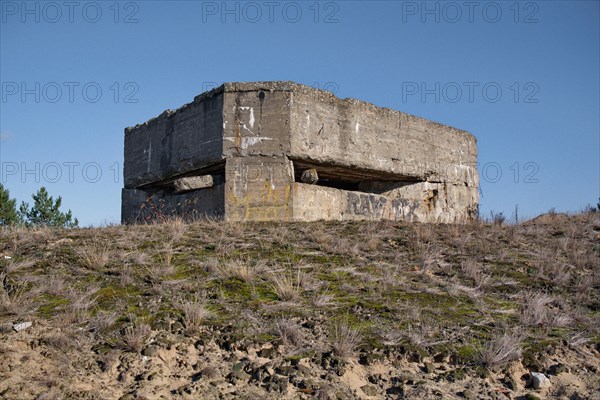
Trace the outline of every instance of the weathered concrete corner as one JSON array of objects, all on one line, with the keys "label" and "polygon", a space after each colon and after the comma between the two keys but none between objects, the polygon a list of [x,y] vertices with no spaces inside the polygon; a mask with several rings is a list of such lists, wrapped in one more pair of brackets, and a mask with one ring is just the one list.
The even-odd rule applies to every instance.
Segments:
[{"label": "weathered concrete corner", "polygon": [[176,215],[189,217],[218,216],[230,221],[251,221],[376,220],[383,219],[434,222],[465,222],[476,217],[478,212],[478,183],[476,138],[468,132],[354,99],[340,99],[328,92],[289,82],[250,82],[246,83],[228,83],[196,97],[194,101],[174,111],[168,110],[150,121],[125,129],[125,158],[122,218],[124,223]]}]

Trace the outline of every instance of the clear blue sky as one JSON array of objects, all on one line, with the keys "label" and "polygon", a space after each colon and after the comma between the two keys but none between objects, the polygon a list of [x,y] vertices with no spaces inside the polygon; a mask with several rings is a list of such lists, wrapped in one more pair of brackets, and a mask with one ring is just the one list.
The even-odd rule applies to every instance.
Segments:
[{"label": "clear blue sky", "polygon": [[305,1],[207,2],[197,1],[69,2],[2,1],[0,33],[0,80],[2,84],[0,126],[0,180],[16,199],[27,200],[42,185],[53,195],[62,195],[65,208],[70,208],[83,225],[119,222],[123,155],[123,129],[188,102],[205,89],[226,81],[288,80],[331,89],[340,97],[354,97],[468,130],[478,138],[482,214],[487,215],[492,210],[510,215],[518,203],[521,215],[534,216],[555,207],[556,211],[576,211],[600,197],[600,81],[600,13],[598,1],[476,2],[349,1],[323,2]]}]

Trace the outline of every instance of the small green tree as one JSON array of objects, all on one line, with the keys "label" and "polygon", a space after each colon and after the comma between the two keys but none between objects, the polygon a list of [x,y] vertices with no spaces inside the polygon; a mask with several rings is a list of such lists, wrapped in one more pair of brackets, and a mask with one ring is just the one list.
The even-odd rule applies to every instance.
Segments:
[{"label": "small green tree", "polygon": [[55,201],[48,193],[45,187],[41,187],[36,194],[32,195],[34,202],[33,206],[30,208],[28,203],[22,202],[20,207],[20,211],[27,226],[37,226],[60,227],[69,228],[78,226],[78,219],[74,219],[70,209],[65,214],[59,210],[63,199],[59,196]]},{"label": "small green tree", "polygon": [[0,182],[0,226],[8,226],[17,224],[22,222],[21,217],[17,210],[16,205],[16,200],[10,198],[9,192]]}]

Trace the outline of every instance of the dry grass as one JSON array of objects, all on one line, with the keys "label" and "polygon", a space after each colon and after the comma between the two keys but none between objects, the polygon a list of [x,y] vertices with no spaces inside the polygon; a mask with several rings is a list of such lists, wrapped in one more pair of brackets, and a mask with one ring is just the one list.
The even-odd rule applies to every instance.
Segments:
[{"label": "dry grass", "polygon": [[494,369],[506,366],[508,364],[521,358],[522,350],[523,334],[517,330],[512,332],[504,332],[495,334],[491,340],[487,344],[480,353],[480,360],[482,365],[489,369]]},{"label": "dry grass", "polygon": [[[303,224],[227,224],[217,221],[113,227],[90,230],[40,231],[0,230],[0,254],[10,254],[12,259],[0,259],[0,330],[11,333],[13,320],[34,321],[33,328],[23,333],[35,332],[39,318],[56,330],[74,332],[83,346],[64,345],[71,351],[111,343],[124,370],[138,356],[121,354],[124,349],[139,353],[149,341],[151,334],[199,346],[198,357],[214,345],[243,352],[274,345],[270,358],[275,371],[281,362],[327,360],[332,349],[336,357],[347,358],[380,352],[389,365],[393,359],[411,360],[438,354],[457,354],[463,347],[471,349],[468,357],[461,358],[461,368],[502,368],[519,358],[528,369],[529,352],[546,352],[533,346],[543,340],[557,347],[556,358],[565,350],[584,355],[595,354],[599,331],[596,312],[599,301],[599,222],[586,215],[554,221],[516,225],[477,223],[462,226],[421,224],[352,222]],[[333,376],[329,361],[323,361],[318,376]],[[218,366],[216,375],[225,377],[237,363]],[[194,375],[201,372],[207,357],[194,363]],[[505,328],[490,339],[490,329]],[[97,353],[94,360],[110,366]],[[527,349],[527,357],[520,356],[522,345]],[[243,364],[246,374],[255,366]]]},{"label": "dry grass", "polygon": [[217,262],[209,265],[209,269],[222,279],[229,279],[231,278],[238,279],[246,283],[248,283],[252,281],[256,275],[266,271],[266,262],[263,260],[256,261],[240,259],[235,259],[222,262]]},{"label": "dry grass", "polygon": [[554,300],[551,296],[542,293],[526,292],[523,297],[523,302],[521,308],[521,313],[520,318],[521,322],[527,326],[536,327],[546,325],[550,322],[550,313],[549,306]]},{"label": "dry grass", "polygon": [[354,329],[346,323],[343,322],[335,323],[332,329],[331,340],[331,345],[336,355],[341,358],[348,358],[355,354],[357,347],[361,344],[362,338],[360,332],[356,329]]},{"label": "dry grass", "polygon": [[122,341],[124,345],[126,350],[136,353],[139,353],[142,349],[151,331],[150,326],[144,323],[129,325],[123,328],[122,337]]},{"label": "dry grass", "polygon": [[37,297],[37,290],[35,291],[30,290],[24,286],[14,286],[6,290],[0,287],[0,314],[12,315],[19,317],[25,317],[31,315],[35,310],[35,297]]},{"label": "dry grass", "polygon": [[476,287],[480,289],[484,289],[492,284],[492,277],[491,273],[486,272],[484,267],[479,263],[471,259],[466,259],[461,265],[461,271],[464,275],[464,276],[473,281]]},{"label": "dry grass", "polygon": [[270,280],[272,284],[273,289],[278,298],[283,301],[294,301],[299,299],[301,292],[301,273],[299,270],[296,275],[297,276],[292,277],[282,274],[274,274],[270,276]]},{"label": "dry grass", "polygon": [[323,293],[324,294],[320,294],[313,298],[312,303],[313,306],[319,308],[331,307],[335,304],[334,300],[335,296],[331,294]]},{"label": "dry grass", "polygon": [[289,347],[300,347],[304,345],[305,338],[301,328],[298,323],[288,319],[283,319],[275,322],[273,332],[282,342],[285,345]]},{"label": "dry grass", "polygon": [[99,334],[104,334],[110,331],[114,326],[118,318],[119,314],[115,311],[99,311],[92,317],[91,317],[88,323],[88,329],[92,332]]},{"label": "dry grass", "polygon": [[184,324],[187,332],[191,334],[197,333],[204,322],[214,314],[209,308],[205,297],[199,296],[195,296],[193,300],[189,301],[182,301],[179,307],[182,311]]},{"label": "dry grass", "polygon": [[92,284],[84,289],[68,288],[63,295],[68,301],[66,305],[60,309],[60,313],[57,314],[55,319],[58,323],[63,325],[82,324],[89,324],[91,319],[90,315],[96,304],[97,299],[95,294],[99,289],[99,287]]},{"label": "dry grass", "polygon": [[102,241],[98,238],[94,238],[92,241],[85,244],[83,246],[74,248],[74,250],[78,256],[81,263],[84,267],[94,271],[100,270],[107,266],[111,258],[111,254],[108,243]]},{"label": "dry grass", "polygon": [[164,242],[162,249],[158,253],[158,262],[160,266],[167,270],[171,270],[173,267],[173,259],[175,252],[173,241],[169,240],[169,241]]},{"label": "dry grass", "polygon": [[178,217],[173,217],[166,220],[162,225],[165,231],[167,237],[170,242],[175,243],[179,242],[184,236],[188,228],[188,224],[182,218]]}]

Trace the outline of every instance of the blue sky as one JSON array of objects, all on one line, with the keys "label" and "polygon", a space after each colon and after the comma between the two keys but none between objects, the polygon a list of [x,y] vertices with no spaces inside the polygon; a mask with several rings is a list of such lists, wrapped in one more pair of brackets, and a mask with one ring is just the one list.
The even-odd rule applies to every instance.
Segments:
[{"label": "blue sky", "polygon": [[350,1],[288,1],[224,2],[188,1],[29,2],[1,0],[0,31],[0,79],[1,83],[0,148],[0,182],[19,200],[30,201],[30,195],[43,185],[54,195],[62,195],[65,208],[70,208],[83,225],[119,222],[123,155],[123,129],[191,101],[195,95],[226,81],[290,80],[334,91],[338,97],[354,97],[470,131],[478,138],[482,215],[492,210],[510,215],[518,204],[520,215],[531,217],[554,208],[558,211],[577,211],[589,203],[595,204],[600,196],[600,31],[599,1],[476,2]]}]

